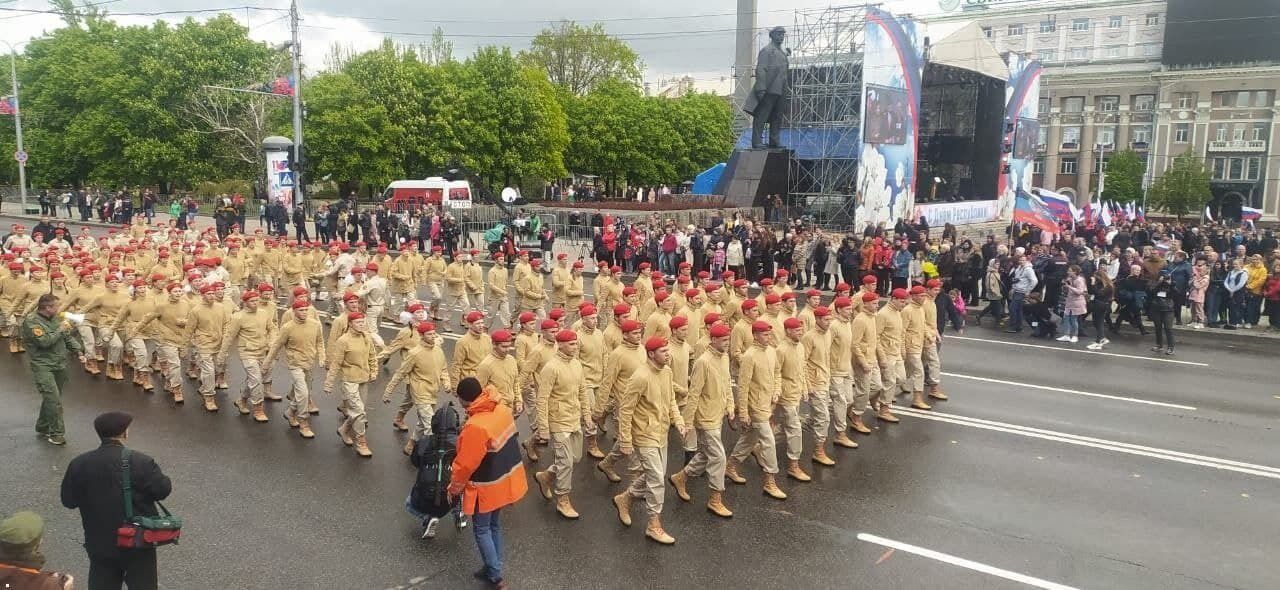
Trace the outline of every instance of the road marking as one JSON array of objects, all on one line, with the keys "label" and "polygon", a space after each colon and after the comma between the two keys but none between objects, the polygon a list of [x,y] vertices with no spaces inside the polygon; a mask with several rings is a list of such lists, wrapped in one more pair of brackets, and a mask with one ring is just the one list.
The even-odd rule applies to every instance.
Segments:
[{"label": "road marking", "polygon": [[1237,461],[1090,437],[964,416],[928,411],[921,411],[908,408],[894,408],[895,413],[914,417],[1052,441],[1194,465],[1207,467],[1280,480],[1280,468],[1241,462]]},{"label": "road marking", "polygon": [[1142,360],[1203,367],[1209,366],[1209,364],[1197,362],[1147,356],[1132,355],[1080,349],[1024,343],[960,336],[948,335],[946,339],[962,340],[983,342],[1013,346],[1017,346],[1092,355],[1098,355]]},{"label": "road marking", "polygon": [[944,376],[1022,387],[1107,399],[1193,411],[1197,410],[1196,407],[1184,405],[1119,396],[1081,391],[1077,390],[995,379],[947,372],[942,372]]},{"label": "road marking", "polygon": [[945,553],[866,533],[860,533],[856,536],[858,540],[932,559],[945,563],[1038,588],[1049,590],[1077,590],[1076,588],[988,565]]}]

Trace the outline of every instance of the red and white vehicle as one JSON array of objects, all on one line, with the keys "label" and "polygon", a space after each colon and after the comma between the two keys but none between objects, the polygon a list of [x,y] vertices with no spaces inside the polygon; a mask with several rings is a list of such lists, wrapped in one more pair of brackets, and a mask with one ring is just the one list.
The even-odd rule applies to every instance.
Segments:
[{"label": "red and white vehicle", "polygon": [[450,181],[440,177],[431,177],[423,180],[400,180],[391,182],[383,193],[384,204],[389,210],[398,211],[422,207],[429,204],[449,209],[470,209],[472,202],[472,192],[469,184],[466,180]]}]

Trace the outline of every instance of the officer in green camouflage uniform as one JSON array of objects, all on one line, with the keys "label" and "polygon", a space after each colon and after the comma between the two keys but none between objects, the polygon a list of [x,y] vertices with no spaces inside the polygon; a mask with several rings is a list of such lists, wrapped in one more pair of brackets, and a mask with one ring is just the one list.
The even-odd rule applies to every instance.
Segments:
[{"label": "officer in green camouflage uniform", "polygon": [[66,444],[62,404],[62,389],[68,378],[66,366],[68,348],[83,360],[83,348],[70,325],[57,317],[58,298],[50,293],[39,297],[36,311],[23,319],[20,334],[26,347],[35,386],[43,399],[35,429],[48,442],[55,445]]}]

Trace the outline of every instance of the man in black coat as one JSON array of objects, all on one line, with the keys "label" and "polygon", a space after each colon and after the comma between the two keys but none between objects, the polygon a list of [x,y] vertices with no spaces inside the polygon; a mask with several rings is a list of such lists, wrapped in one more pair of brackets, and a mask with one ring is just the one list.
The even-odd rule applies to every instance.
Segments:
[{"label": "man in black coat", "polygon": [[[66,508],[80,510],[85,537],[84,545],[90,560],[88,588],[120,588],[126,583],[130,590],[154,589],[159,587],[155,549],[119,549],[116,544],[117,530],[125,520],[123,488],[123,465],[121,456],[133,416],[123,412],[107,412],[94,419],[94,426],[101,440],[100,448],[78,455],[67,467],[61,487],[61,501]],[[171,482],[150,456],[134,451],[130,454],[133,512],[137,515],[157,516],[155,502],[167,498],[171,491]]]}]

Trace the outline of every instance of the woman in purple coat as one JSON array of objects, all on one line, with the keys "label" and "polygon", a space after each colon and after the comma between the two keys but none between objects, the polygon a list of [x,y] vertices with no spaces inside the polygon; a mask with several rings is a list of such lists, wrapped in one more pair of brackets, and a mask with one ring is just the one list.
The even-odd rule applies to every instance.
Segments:
[{"label": "woman in purple coat", "polygon": [[1063,289],[1065,293],[1062,328],[1064,333],[1056,340],[1074,343],[1078,341],[1080,318],[1086,314],[1087,308],[1086,298],[1087,294],[1087,287],[1078,265],[1072,265],[1068,267],[1067,276],[1063,283]]}]

